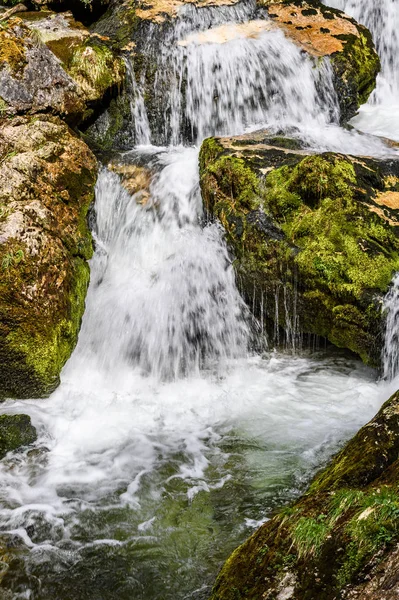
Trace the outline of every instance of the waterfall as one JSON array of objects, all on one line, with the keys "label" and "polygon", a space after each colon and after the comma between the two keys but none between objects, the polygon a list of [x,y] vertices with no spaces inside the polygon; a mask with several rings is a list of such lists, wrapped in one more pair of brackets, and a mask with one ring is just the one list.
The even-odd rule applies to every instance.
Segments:
[{"label": "waterfall", "polygon": [[382,355],[383,373],[383,377],[389,381],[395,378],[399,372],[399,273],[394,278],[390,289],[384,299],[383,306],[383,310],[386,314],[385,339]]},{"label": "waterfall", "polygon": [[[252,3],[241,3],[231,7],[199,9],[189,5],[185,6],[175,23],[161,43],[150,27],[144,46],[145,60],[142,54],[131,58],[128,67],[133,93],[132,108],[136,130],[136,143],[171,144],[194,142],[198,144],[207,136],[236,134],[265,127],[272,132],[288,132],[299,137],[315,149],[337,151],[358,154],[384,155],[387,151],[386,147],[374,139],[341,129],[338,125],[340,116],[339,102],[334,87],[332,69],[328,58],[321,60],[309,56],[279,30],[267,16],[256,13]],[[148,107],[143,104],[143,97],[150,98]]]},{"label": "waterfall", "polygon": [[81,335],[82,340],[76,361],[88,361],[93,354],[110,371],[123,364],[140,367],[144,373],[151,373],[160,378],[174,378],[215,361],[245,355],[248,333],[244,318],[244,305],[235,286],[233,269],[218,225],[200,227],[202,204],[198,183],[198,150],[179,148],[146,154],[146,169],[154,172],[149,188],[149,198],[143,205],[137,202],[140,192],[132,196],[121,186],[118,175],[103,169],[97,182],[95,238],[98,250],[92,263],[91,290],[88,300],[87,315]]},{"label": "waterfall", "polygon": [[[232,6],[198,8],[188,4],[161,40],[151,25],[135,52],[146,60],[130,59],[127,64],[133,125],[130,137],[136,144],[99,173],[93,219],[95,249],[85,313],[77,347],[62,373],[61,385],[49,399],[5,403],[4,411],[29,413],[38,431],[37,447],[12,454],[0,462],[0,527],[21,549],[6,578],[14,600],[116,600],[181,600],[206,598],[221,562],[275,507],[289,501],[326,457],[377,411],[386,393],[374,382],[374,373],[353,359],[336,355],[316,359],[251,352],[247,309],[237,290],[232,265],[220,225],[203,226],[198,167],[198,148],[204,136],[237,134],[260,127],[301,137],[312,149],[382,156],[388,151],[379,139],[339,128],[339,110],[329,61],[313,60],[274,28],[252,0]],[[296,285],[294,281],[293,312],[285,289],[276,289],[276,299],[259,298],[269,311],[279,311],[278,294],[283,294],[287,342],[295,351],[297,340]],[[140,174],[134,193],[115,171]]]},{"label": "waterfall", "polygon": [[399,140],[399,5],[397,0],[351,0],[322,0],[325,4],[342,10],[369,29],[373,37],[381,61],[382,69],[377,81],[377,86],[366,107],[361,110],[360,115],[352,121],[356,126],[365,131]]}]

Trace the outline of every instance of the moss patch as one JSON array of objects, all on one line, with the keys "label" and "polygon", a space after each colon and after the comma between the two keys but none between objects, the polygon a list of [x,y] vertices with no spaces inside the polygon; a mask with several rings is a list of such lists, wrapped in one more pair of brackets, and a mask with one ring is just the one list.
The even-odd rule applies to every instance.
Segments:
[{"label": "moss patch", "polygon": [[29,416],[21,414],[15,415],[0,415],[0,458],[2,458],[7,452],[18,449],[19,447],[28,445],[32,443],[36,440],[36,429],[31,425],[31,421]]}]

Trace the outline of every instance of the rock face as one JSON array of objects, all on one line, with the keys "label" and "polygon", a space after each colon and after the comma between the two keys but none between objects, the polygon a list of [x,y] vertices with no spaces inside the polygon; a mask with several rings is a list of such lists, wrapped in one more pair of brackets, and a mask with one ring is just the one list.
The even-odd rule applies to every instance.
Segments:
[{"label": "rock face", "polygon": [[[15,415],[0,415],[0,458],[3,458],[6,454],[8,452],[33,443],[37,437],[35,428],[33,427],[29,416],[22,414]],[[0,549],[0,556],[1,554],[1,547]]]},{"label": "rock face", "polygon": [[229,139],[211,138],[203,143],[200,154],[201,187],[206,210],[210,218],[218,218],[225,228],[228,243],[234,255],[238,281],[250,306],[254,306],[256,315],[275,323],[291,338],[297,333],[314,334],[327,338],[331,343],[355,352],[367,363],[377,365],[380,359],[382,322],[381,298],[388,288],[393,274],[399,267],[398,211],[399,207],[399,167],[396,160],[381,161],[331,153],[313,154],[301,148],[299,140],[271,137],[265,131]]},{"label": "rock face", "polygon": [[4,123],[0,131],[0,250],[1,254],[0,301],[0,395],[19,397],[46,396],[57,386],[61,369],[75,345],[84,308],[84,301],[89,279],[89,269],[86,261],[92,254],[91,238],[85,216],[94,196],[97,163],[91,151],[59,118],[41,115],[36,117],[23,117]]},{"label": "rock face", "polygon": [[2,112],[8,115],[45,112],[51,112],[64,118],[71,124],[78,124],[90,118],[107,93],[121,85],[124,77],[124,65],[121,59],[116,57],[98,37],[91,37],[88,31],[73,20],[71,14],[41,16],[40,13],[32,15],[26,13],[23,20],[15,18],[7,22],[7,26],[0,31],[0,95]]},{"label": "rock face", "polygon": [[0,30],[0,276],[0,397],[46,397],[58,384],[60,371],[75,346],[80,326],[89,278],[88,260],[92,252],[92,245],[86,219],[88,209],[93,199],[97,170],[97,161],[88,147],[68,126],[84,126],[102,112],[123,84],[125,69],[123,59],[109,48],[107,39],[91,33],[69,13],[57,14],[47,11],[20,13],[23,18],[15,17],[5,20]]},{"label": "rock face", "polygon": [[384,405],[376,417],[358,433],[334,459],[331,464],[314,479],[305,495],[291,507],[284,508],[233,553],[220,572],[212,596],[212,600],[260,599],[281,600],[329,600],[354,598],[379,600],[396,598],[399,590],[399,575],[397,567],[399,532],[399,490],[398,486],[399,466],[399,393],[395,393]]}]

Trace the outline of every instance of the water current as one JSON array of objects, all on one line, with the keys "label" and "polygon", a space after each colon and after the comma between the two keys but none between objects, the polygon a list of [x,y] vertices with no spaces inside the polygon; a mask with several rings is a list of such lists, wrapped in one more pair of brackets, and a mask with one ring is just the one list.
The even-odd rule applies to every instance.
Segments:
[{"label": "water current", "polygon": [[[252,4],[201,11],[188,7],[170,37],[162,41],[155,95],[165,76],[172,82],[163,127],[153,129],[143,101],[142,82],[134,80],[134,65],[129,64],[136,145],[121,158],[150,174],[148,189],[130,195],[117,174],[103,167],[97,185],[93,232],[96,251],[91,263],[91,281],[78,346],[62,372],[61,385],[48,400],[8,401],[2,412],[30,414],[40,436],[33,449],[8,455],[0,464],[1,528],[13,539],[19,555],[3,581],[16,600],[140,600],[205,598],[223,560],[271,511],[299,494],[314,471],[375,412],[397,385],[394,380],[376,381],[377,374],[343,353],[321,350],[297,356],[276,352],[269,346],[259,353],[252,351],[254,324],[236,288],[233,270],[220,225],[203,226],[197,154],[202,137],[212,134],[238,134],[260,126],[301,136],[313,148],[379,156],[394,152],[376,137],[339,128],[339,110],[328,62],[317,65],[266,21],[251,20]],[[358,119],[366,119],[366,109],[374,113],[367,130],[393,129],[382,89],[384,81],[396,85],[389,72],[391,37],[380,30],[387,43],[378,43],[385,67],[376,94]],[[385,0],[382,5],[398,20],[399,6]],[[344,3],[348,11],[370,3],[357,1]],[[186,131],[194,144],[184,143]]]}]

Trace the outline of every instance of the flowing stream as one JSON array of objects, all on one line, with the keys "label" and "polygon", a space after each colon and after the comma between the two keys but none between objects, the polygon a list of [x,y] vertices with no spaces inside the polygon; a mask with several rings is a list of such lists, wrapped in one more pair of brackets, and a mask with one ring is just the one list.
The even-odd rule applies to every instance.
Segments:
[{"label": "flowing stream", "polygon": [[[252,351],[253,334],[258,330],[240,296],[220,226],[203,226],[198,171],[198,149],[202,138],[211,134],[236,134],[263,126],[301,136],[312,148],[381,156],[391,152],[378,138],[339,128],[339,110],[328,62],[317,65],[265,21],[252,20],[252,3],[237,6],[196,10],[189,6],[169,38],[162,40],[154,96],[170,82],[163,121],[154,125],[143,103],[142,81],[135,79],[134,64],[129,64],[136,145],[122,157],[123,162],[141,169],[149,181],[146,189],[129,195],[117,174],[103,167],[97,184],[94,233],[96,251],[91,263],[91,281],[78,346],[62,372],[62,386],[47,400],[7,401],[4,411],[29,413],[40,435],[34,449],[10,454],[0,463],[1,529],[12,537],[19,556],[3,581],[16,600],[154,600],[207,598],[218,569],[229,553],[271,514],[271,510],[295,497],[320,465],[377,411],[396,383],[376,382],[376,373],[341,352],[321,351],[300,356],[284,355],[265,347],[263,354]],[[369,106],[384,119],[385,106],[377,92]],[[397,20],[398,6],[385,1]],[[383,59],[391,50],[380,43]],[[348,3],[348,11],[365,2]],[[387,70],[383,76],[394,85]]]}]

